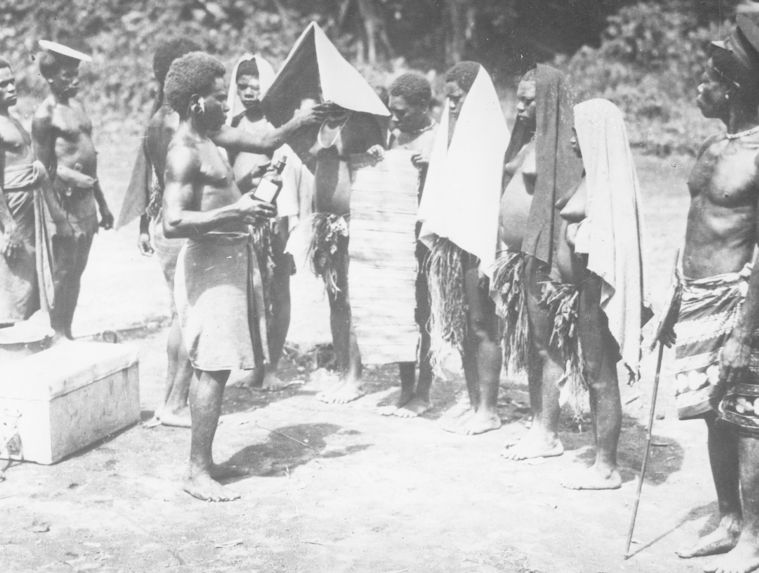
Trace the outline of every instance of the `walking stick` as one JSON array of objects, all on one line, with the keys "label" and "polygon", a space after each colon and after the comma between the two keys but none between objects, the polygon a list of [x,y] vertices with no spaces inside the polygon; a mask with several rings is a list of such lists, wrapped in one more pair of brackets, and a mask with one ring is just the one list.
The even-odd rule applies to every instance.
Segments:
[{"label": "walking stick", "polygon": [[652,438],[652,430],[655,417],[655,412],[662,362],[664,345],[660,340],[659,345],[657,361],[651,399],[649,419],[647,430],[647,441],[637,486],[636,496],[627,538],[624,559],[630,558],[630,548],[633,536],[637,514],[639,506],[643,484],[646,472]]}]

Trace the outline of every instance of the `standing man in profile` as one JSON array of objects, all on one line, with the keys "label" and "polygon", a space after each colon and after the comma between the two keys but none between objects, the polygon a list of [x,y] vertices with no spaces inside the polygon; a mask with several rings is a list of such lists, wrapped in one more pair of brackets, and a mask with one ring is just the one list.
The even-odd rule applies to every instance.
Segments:
[{"label": "standing man in profile", "polygon": [[700,538],[693,546],[677,553],[682,558],[687,558],[726,553],[704,569],[720,573],[747,573],[759,568],[759,406],[759,373],[756,366],[758,343],[756,333],[759,315],[759,267],[753,263],[759,225],[759,155],[759,11],[739,7],[734,30],[724,42],[713,42],[710,61],[698,87],[697,105],[705,117],[723,121],[728,131],[705,141],[688,181],[691,198],[685,240],[677,270],[672,297],[656,336],[664,344],[675,342],[675,398],[680,419],[704,418],[708,431],[708,449],[720,520],[715,530]]},{"label": "standing man in profile", "polygon": [[40,71],[50,87],[51,94],[40,105],[33,118],[32,135],[36,156],[44,165],[50,175],[54,191],[73,230],[72,236],[54,235],[52,239],[55,297],[56,304],[51,313],[51,324],[57,335],[71,339],[73,318],[79,295],[82,275],[86,267],[93,238],[99,225],[106,229],[112,228],[113,219],[97,177],[97,155],[92,138],[92,124],[81,102],[75,99],[79,89],[78,66],[81,61],[92,61],[88,55],[54,42],[40,41],[40,45],[44,50],[39,59]]}]

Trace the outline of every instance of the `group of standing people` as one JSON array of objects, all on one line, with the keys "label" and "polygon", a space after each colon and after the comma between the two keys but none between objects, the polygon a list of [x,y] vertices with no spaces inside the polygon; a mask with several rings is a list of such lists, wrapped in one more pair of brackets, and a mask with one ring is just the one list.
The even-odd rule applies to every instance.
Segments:
[{"label": "group of standing people", "polygon": [[[416,268],[413,282],[388,277],[388,284],[409,285],[418,337],[415,362],[397,353],[401,388],[397,403],[381,412],[407,418],[428,411],[435,367],[459,353],[470,407],[446,423],[447,430],[473,436],[501,427],[497,404],[502,366],[527,373],[533,425],[522,439],[506,447],[502,456],[514,461],[562,455],[559,433],[560,395],[589,399],[596,455],[592,467],[567,475],[562,484],[571,489],[617,489],[623,483],[616,464],[622,414],[616,364],[621,363],[632,382],[639,377],[642,329],[653,314],[646,300],[641,195],[622,112],[607,99],[574,102],[567,77],[547,64],[525,72],[518,85],[516,123],[509,131],[492,79],[481,63],[460,61],[445,74],[445,105],[438,123],[430,115],[433,89],[425,76],[409,71],[377,93],[341,58],[315,24],[308,29],[320,66],[332,60],[344,76],[344,93],[320,85],[319,71],[301,69],[306,57],[289,57],[278,75],[261,56],[244,55],[236,64],[227,90],[224,66],[189,38],[163,42],[155,53],[154,70],[159,89],[118,222],[120,226],[140,215],[139,248],[145,254],[156,253],[173,296],[165,402],[156,412],[156,423],[191,427],[190,465],[184,489],[201,500],[216,501],[235,499],[218,481],[238,469],[213,464],[212,447],[225,385],[232,369],[250,370],[249,385],[278,387],[277,369],[290,323],[290,276],[295,271],[288,240],[297,225],[309,228],[311,269],[325,280],[337,370],[335,385],[318,396],[328,403],[345,403],[362,396],[362,354],[373,355],[356,326],[351,296],[352,201],[358,166],[381,164],[397,151],[416,169],[412,192],[418,204],[408,229],[396,229],[392,215],[372,227],[410,236],[398,258],[411,257]],[[721,517],[717,529],[680,554],[683,558],[726,552],[713,571],[746,572],[759,567],[759,442],[759,386],[754,348],[759,306],[759,273],[752,268],[758,228],[759,34],[754,13],[739,12],[735,28],[724,42],[715,42],[696,99],[704,116],[723,120],[728,132],[705,141],[688,182],[691,198],[685,242],[675,270],[672,291],[656,329],[655,344],[676,345],[676,396],[680,418],[704,418],[709,430],[709,451]],[[1,279],[5,288],[0,322],[11,325],[47,305],[55,331],[68,338],[81,275],[97,225],[114,224],[98,182],[90,122],[76,99],[76,68],[85,55],[49,42],[39,65],[53,92],[35,114],[32,137],[7,112],[16,101],[11,65],[0,60],[0,135],[4,150]],[[261,180],[268,177],[283,188],[274,203],[254,197]],[[272,175],[270,163],[285,158],[282,175]]]}]

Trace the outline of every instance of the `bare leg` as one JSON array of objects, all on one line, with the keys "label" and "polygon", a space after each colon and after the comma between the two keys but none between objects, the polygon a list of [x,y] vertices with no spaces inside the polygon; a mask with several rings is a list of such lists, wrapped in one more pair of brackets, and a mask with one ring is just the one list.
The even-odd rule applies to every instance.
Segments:
[{"label": "bare leg", "polygon": [[741,505],[743,521],[739,539],[736,546],[724,556],[716,560],[709,566],[705,568],[706,571],[720,573],[748,573],[759,568],[759,463],[759,440],[755,437],[744,435],[737,437],[741,496],[743,500]]},{"label": "bare leg", "polygon": [[272,314],[269,332],[269,340],[271,363],[266,369],[263,377],[262,384],[264,390],[281,390],[289,385],[277,376],[278,363],[281,358],[289,329],[291,313],[290,279],[293,267],[292,257],[284,252],[289,234],[288,222],[287,218],[278,220],[275,230],[276,235],[272,236],[272,246],[274,250],[275,264],[272,274],[271,296],[272,300]]},{"label": "bare leg", "polygon": [[692,546],[678,552],[677,555],[682,558],[690,558],[723,553],[732,549],[737,544],[741,529],[742,516],[739,489],[739,459],[737,443],[734,432],[724,424],[717,422],[713,413],[706,418],[708,433],[708,448],[711,469],[717,495],[720,522],[715,530],[701,538]]},{"label": "bare leg", "polygon": [[183,489],[192,496],[205,501],[217,502],[238,499],[239,495],[227,493],[224,487],[215,481],[211,474],[214,469],[212,453],[213,442],[221,410],[224,388],[230,371],[211,372],[196,370],[191,387],[190,398],[190,405],[192,421],[190,459],[187,477],[184,484]]},{"label": "bare leg", "polygon": [[472,266],[465,271],[465,289],[468,308],[468,342],[464,354],[464,366],[470,398],[474,413],[459,426],[451,429],[465,434],[474,435],[501,428],[501,421],[497,409],[497,401],[501,364],[501,351],[497,340],[498,324],[494,305],[490,299],[487,286],[481,285],[478,267]]},{"label": "bare leg", "polygon": [[170,328],[167,345],[168,362],[166,388],[164,403],[155,414],[156,420],[163,425],[178,427],[191,427],[190,414],[188,408],[188,399],[193,370],[185,349],[177,316],[175,314]]},{"label": "bare leg", "polygon": [[596,276],[589,273],[582,286],[580,293],[579,320],[578,329],[585,362],[584,372],[588,385],[596,453],[594,465],[562,480],[562,486],[572,489],[618,489],[622,482],[617,466],[617,449],[621,429],[622,413],[616,366],[617,346],[609,332],[600,304],[601,280]]},{"label": "bare leg", "polygon": [[[427,278],[423,272],[419,272],[416,281],[416,320],[420,330],[419,365],[419,373],[413,397],[403,407],[398,409],[395,414],[401,417],[416,417],[431,409],[430,390],[433,378],[432,368],[430,362],[430,351],[431,341],[427,327],[430,315],[430,305]],[[424,267],[426,256],[428,251],[418,243],[417,248],[417,257],[420,269]]]},{"label": "bare leg", "polygon": [[324,402],[342,404],[347,403],[361,397],[364,393],[360,380],[361,372],[360,354],[356,337],[351,326],[351,314],[348,296],[347,267],[345,273],[340,282],[341,292],[336,294],[329,293],[330,311],[330,323],[334,347],[341,383],[335,388],[327,392],[322,393],[317,397]]},{"label": "bare leg", "polygon": [[57,335],[72,339],[72,330],[73,318],[78,300],[80,289],[81,276],[85,270],[92,242],[92,236],[82,234],[75,238],[68,238],[54,237],[53,242],[54,275],[55,291],[55,304],[51,314],[51,324]]},{"label": "bare leg", "polygon": [[526,268],[527,282],[526,299],[531,331],[530,355],[528,362],[528,378],[530,401],[532,413],[532,425],[529,431],[518,443],[508,446],[502,455],[507,459],[518,460],[562,455],[564,450],[558,434],[560,413],[558,381],[564,373],[564,368],[559,358],[549,345],[552,323],[550,315],[540,304],[540,281],[548,278],[540,270],[538,262],[529,259]]}]

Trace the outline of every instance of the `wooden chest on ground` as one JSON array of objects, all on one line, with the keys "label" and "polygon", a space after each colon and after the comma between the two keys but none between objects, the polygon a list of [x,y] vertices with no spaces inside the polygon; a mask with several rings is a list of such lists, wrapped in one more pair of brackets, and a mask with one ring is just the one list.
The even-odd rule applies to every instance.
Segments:
[{"label": "wooden chest on ground", "polygon": [[[62,342],[46,350],[0,366],[0,457],[25,460],[46,464],[55,463],[64,457],[107,437],[111,434],[139,421],[140,417],[138,362],[136,349],[128,345],[85,342]],[[16,447],[5,448],[6,441],[16,433]],[[18,441],[22,449],[18,453]]]}]

